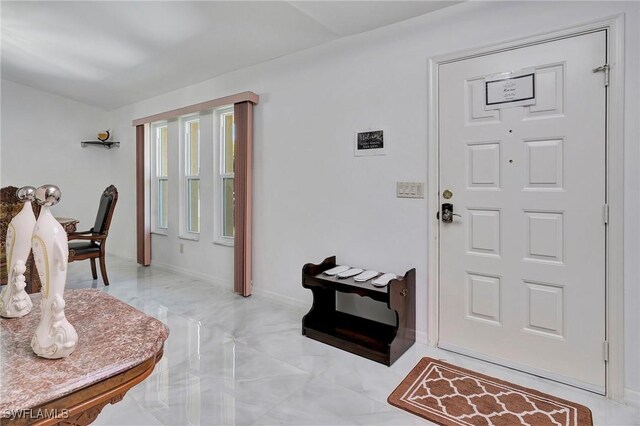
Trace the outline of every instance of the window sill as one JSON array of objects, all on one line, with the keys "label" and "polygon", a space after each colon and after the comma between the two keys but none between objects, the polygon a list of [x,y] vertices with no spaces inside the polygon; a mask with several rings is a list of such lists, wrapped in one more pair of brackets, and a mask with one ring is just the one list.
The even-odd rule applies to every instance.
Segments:
[{"label": "window sill", "polygon": [[184,240],[197,241],[199,241],[199,234],[183,234],[185,235],[181,235],[177,238]]},{"label": "window sill", "polygon": [[168,232],[167,231],[153,230],[152,229],[151,234],[156,235],[168,236]]},{"label": "window sill", "polygon": [[219,238],[213,241],[214,246],[215,245],[219,245],[229,247],[233,247],[234,245],[234,239],[232,238]]}]

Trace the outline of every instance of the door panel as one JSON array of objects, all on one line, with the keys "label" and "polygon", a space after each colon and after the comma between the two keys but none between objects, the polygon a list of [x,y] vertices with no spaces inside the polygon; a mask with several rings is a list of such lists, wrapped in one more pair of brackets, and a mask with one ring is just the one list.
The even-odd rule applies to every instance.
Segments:
[{"label": "door panel", "polygon": [[[439,67],[439,117],[440,193],[448,188],[453,194],[452,199],[440,201],[454,203],[454,223],[440,223],[440,297],[439,346],[508,365],[598,392],[604,392],[605,376],[603,345],[605,337],[605,228],[601,211],[605,202],[605,132],[606,96],[603,75],[592,70],[606,62],[606,33],[602,31],[445,64]],[[535,70],[536,104],[485,111],[484,76],[527,69]]]}]

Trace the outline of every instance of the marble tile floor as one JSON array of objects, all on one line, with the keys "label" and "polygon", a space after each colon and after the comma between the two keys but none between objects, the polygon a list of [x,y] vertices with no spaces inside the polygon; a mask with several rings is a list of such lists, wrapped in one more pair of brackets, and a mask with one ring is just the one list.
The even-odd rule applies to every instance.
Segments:
[{"label": "marble tile floor", "polygon": [[292,307],[257,295],[245,298],[235,295],[232,290],[155,267],[141,268],[132,261],[111,257],[107,261],[111,285],[107,287],[91,279],[89,262],[76,262],[69,265],[68,288],[98,288],[165,322],[171,328],[163,358],[149,378],[129,391],[121,403],[106,406],[94,425],[142,426],[147,425],[399,425],[430,424],[425,420],[389,405],[385,399],[422,357],[429,356],[583,404],[592,409],[595,425],[640,425],[640,410],[610,401],[594,394],[417,343],[390,368],[304,337],[300,334],[301,318],[308,309]]}]

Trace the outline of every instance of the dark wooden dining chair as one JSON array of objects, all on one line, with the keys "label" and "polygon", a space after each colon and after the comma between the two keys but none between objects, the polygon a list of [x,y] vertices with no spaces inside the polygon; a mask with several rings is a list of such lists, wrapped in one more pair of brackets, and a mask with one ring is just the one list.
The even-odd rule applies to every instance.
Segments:
[{"label": "dark wooden dining chair", "polygon": [[[80,232],[76,232],[68,234],[69,244],[69,262],[88,259],[90,260],[93,279],[97,279],[96,263],[96,259],[99,259],[102,279],[105,285],[109,285],[106,268],[105,255],[106,257],[106,242],[110,225],[117,201],[118,197],[118,192],[115,186],[111,185],[102,193],[94,227],[87,231]],[[81,240],[77,242],[71,242],[75,240]]]}]

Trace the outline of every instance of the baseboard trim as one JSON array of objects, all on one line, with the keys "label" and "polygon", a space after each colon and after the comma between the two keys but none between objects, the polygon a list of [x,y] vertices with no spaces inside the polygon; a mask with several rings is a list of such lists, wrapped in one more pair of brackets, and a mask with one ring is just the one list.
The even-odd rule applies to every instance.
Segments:
[{"label": "baseboard trim", "polygon": [[[154,260],[152,266],[165,270],[183,275],[192,278],[208,282],[225,289],[233,290],[233,282],[228,280],[180,267],[170,264],[161,262]],[[267,299],[274,302],[297,308],[307,309],[311,306],[307,302],[286,296],[270,291],[259,288],[253,287],[253,294],[259,297]]]},{"label": "baseboard trim", "polygon": [[107,251],[107,256],[112,257],[118,258],[118,259],[131,261],[136,262],[136,258],[132,256],[132,257],[120,254],[118,254]]},{"label": "baseboard trim", "polygon": [[307,302],[267,290],[254,286],[252,290],[253,294],[271,301],[283,304],[289,306],[302,309],[310,309],[311,305]]},{"label": "baseboard trim", "polygon": [[[154,260],[152,266],[172,272],[187,276],[196,279],[208,282],[224,289],[233,289],[233,282],[206,274]],[[310,309],[312,301],[304,301],[264,289],[254,285],[252,292],[257,296],[273,302],[300,309],[306,310]],[[416,342],[429,345],[427,332],[416,331]],[[130,259],[126,257],[115,255],[111,256],[135,261],[135,259]]]},{"label": "baseboard trim", "polygon": [[173,272],[178,273],[185,276],[203,281],[208,282],[220,287],[231,290],[233,289],[233,285],[232,281],[227,280],[217,277],[188,269],[165,263],[153,260],[152,265],[158,268]]},{"label": "baseboard trim", "polygon": [[625,403],[632,406],[640,408],[640,391],[636,391],[629,389],[625,389],[624,394]]},{"label": "baseboard trim", "polygon": [[419,343],[429,345],[428,333],[426,332],[420,331],[416,331],[416,342]]}]

